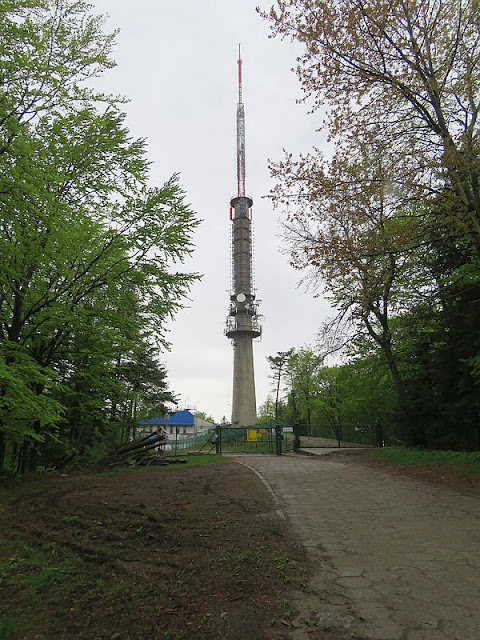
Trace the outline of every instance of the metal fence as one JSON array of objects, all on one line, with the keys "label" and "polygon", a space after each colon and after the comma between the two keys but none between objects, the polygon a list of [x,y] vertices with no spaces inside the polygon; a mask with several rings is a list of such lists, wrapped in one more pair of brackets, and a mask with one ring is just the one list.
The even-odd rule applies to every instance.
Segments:
[{"label": "metal fence", "polygon": [[[315,425],[297,424],[294,428],[297,438],[300,442],[298,446],[332,446],[332,442],[339,446],[369,446],[378,447],[387,444],[387,437],[381,424],[376,423],[372,424],[347,424],[342,423],[333,425]],[[321,444],[321,440],[326,440],[326,444]],[[311,444],[306,444],[310,438]]]},{"label": "metal fence", "polygon": [[272,421],[247,427],[234,427],[230,425],[218,425],[214,428],[195,436],[184,436],[178,432],[169,435],[168,444],[163,448],[166,455],[223,454],[275,454],[279,455],[303,448],[330,447],[383,446],[387,443],[381,426],[377,424],[369,425],[349,424],[327,425],[315,425],[295,424],[272,420]]},{"label": "metal fence", "polygon": [[294,435],[292,426],[269,424],[262,424],[249,427],[233,427],[229,425],[218,425],[213,429],[196,436],[183,436],[178,433],[169,435],[168,442],[163,449],[166,455],[188,455],[218,453],[246,453],[268,453],[279,454],[294,450]]}]

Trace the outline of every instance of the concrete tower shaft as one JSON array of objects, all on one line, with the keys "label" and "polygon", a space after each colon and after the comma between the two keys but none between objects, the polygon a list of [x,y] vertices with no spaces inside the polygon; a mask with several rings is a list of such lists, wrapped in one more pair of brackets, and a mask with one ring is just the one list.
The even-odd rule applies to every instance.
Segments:
[{"label": "concrete tower shaft", "polygon": [[247,197],[236,197],[231,200],[230,204],[232,209],[233,229],[232,237],[233,287],[234,294],[244,293],[246,295],[253,295],[252,270],[252,249],[251,226],[251,218],[250,209],[253,203],[252,199]]},{"label": "concrete tower shaft", "polygon": [[230,297],[230,307],[227,319],[225,334],[232,340],[234,352],[232,419],[233,426],[250,426],[257,423],[252,339],[261,336],[261,328],[258,321],[257,308],[253,286],[252,255],[252,220],[251,209],[254,201],[245,193],[245,113],[242,94],[242,63],[239,46],[238,72],[239,90],[239,101],[237,107],[237,195],[230,200],[231,211],[230,216],[232,223],[232,291]]}]

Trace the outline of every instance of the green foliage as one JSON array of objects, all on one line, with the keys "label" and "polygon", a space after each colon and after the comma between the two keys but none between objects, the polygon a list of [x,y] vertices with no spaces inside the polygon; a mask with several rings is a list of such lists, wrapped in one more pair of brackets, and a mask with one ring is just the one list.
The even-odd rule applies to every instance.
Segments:
[{"label": "green foliage", "polygon": [[323,358],[308,347],[303,347],[296,352],[291,354],[288,361],[286,372],[287,383],[292,391],[291,396],[293,408],[295,416],[294,421],[301,422],[311,425],[316,401],[316,380],[318,372],[323,362]]},{"label": "green foliage", "polygon": [[401,464],[424,465],[434,464],[463,465],[475,467],[480,474],[480,452],[439,451],[430,451],[417,448],[416,449],[401,447],[389,447],[377,451],[377,455],[380,459]]},{"label": "green foliage", "polygon": [[[0,345],[0,387],[2,391],[0,398],[0,422],[3,426],[3,432],[16,442],[21,442],[26,437],[38,442],[44,442],[47,435],[54,440],[63,411],[63,407],[57,401],[52,394],[57,384],[56,377],[52,371],[41,367],[25,350],[15,349],[15,345],[6,342]],[[43,393],[37,394],[38,387],[45,389]]]},{"label": "green foliage", "polygon": [[18,636],[17,626],[12,619],[8,619],[0,623],[0,640],[15,640]]},{"label": "green foliage", "polygon": [[114,36],[102,33],[102,19],[89,15],[90,5],[81,2],[34,1],[8,4],[0,17],[0,54],[2,58],[2,85],[0,99],[0,469],[8,450],[13,466],[22,471],[39,463],[46,467],[63,453],[86,448],[90,454],[132,434],[138,417],[152,410],[164,412],[166,404],[175,400],[166,383],[166,371],[158,360],[159,348],[168,348],[164,324],[179,310],[197,275],[178,271],[178,265],[193,252],[192,236],[198,223],[175,174],[161,186],[147,187],[149,163],[145,155],[145,141],[132,139],[116,100],[95,94],[81,83],[113,65],[108,57]]},{"label": "green foliage", "polygon": [[86,444],[83,448],[83,454],[86,460],[96,460],[108,457],[107,456],[118,442],[119,438],[118,434],[121,432],[121,425],[110,424],[109,427],[111,429],[110,433],[100,432],[93,432],[91,436],[91,444]]},{"label": "green foliage", "polygon": [[[296,70],[306,95],[313,100],[313,109],[329,107],[325,124],[335,148],[327,161],[318,150],[295,157],[289,153],[270,167],[276,183],[271,195],[275,205],[286,206],[285,235],[293,266],[304,271],[315,288],[327,293],[338,314],[331,326],[349,335],[353,346],[349,366],[371,369],[371,382],[364,378],[362,391],[356,381],[331,371],[323,381],[307,382],[306,392],[291,401],[303,421],[310,425],[321,416],[334,427],[344,414],[357,414],[353,397],[360,392],[364,416],[371,423],[385,422],[374,414],[393,415],[396,440],[411,446],[459,450],[480,448],[479,356],[480,352],[480,261],[479,102],[471,99],[480,82],[478,26],[479,4],[468,0],[461,6],[454,0],[418,3],[338,0],[334,5],[330,1],[278,0],[268,13],[259,11],[270,23],[274,35],[296,39],[304,49]],[[463,118],[451,117],[460,110]]]},{"label": "green foliage", "polygon": [[[321,367],[321,358],[305,346],[289,363],[286,376],[288,383],[284,399],[280,401],[280,417],[292,423],[300,424],[304,433],[326,438],[342,439],[365,444],[382,444],[394,440],[393,433],[392,414],[396,404],[396,397],[388,370],[376,354],[367,354],[363,357],[358,357],[341,366]],[[272,398],[268,398],[260,408],[259,413],[267,423],[275,415],[275,404]]]},{"label": "green foliage", "polygon": [[387,368],[378,357],[370,356],[363,358],[358,358],[341,367],[339,371],[345,395],[342,401],[341,418],[343,422],[354,424],[381,424],[388,433],[391,426],[391,416],[396,405],[396,395],[392,385],[390,376]]},{"label": "green foliage", "polygon": [[203,420],[210,422],[215,423],[215,421],[213,417],[212,417],[208,414],[202,411],[195,411],[195,416]]},{"label": "green foliage", "polygon": [[[266,400],[258,407],[257,416],[257,420],[260,425],[265,422],[269,422],[275,420],[275,410],[276,404],[275,400],[272,396],[268,396]],[[280,409],[279,416],[282,412]]]},{"label": "green foliage", "polygon": [[36,115],[57,109],[71,110],[71,105],[80,103],[87,104],[106,97],[95,94],[82,83],[115,65],[109,56],[116,34],[104,34],[102,17],[88,15],[90,5],[82,1],[31,0],[3,2],[0,23],[0,54],[2,58],[2,99],[0,103],[0,130],[2,134],[4,151],[19,130],[18,125],[32,120]]},{"label": "green foliage", "polygon": [[398,357],[408,392],[397,416],[398,432],[403,442],[410,446],[447,449],[477,449],[480,445],[480,432],[478,427],[480,415],[480,399],[475,371],[475,362],[480,349],[480,337],[478,333],[480,318],[480,272],[475,255],[469,245],[453,244],[440,236],[442,229],[433,234],[436,241],[424,259],[425,268],[431,270],[438,283],[438,306],[419,305],[414,307],[398,321]]}]

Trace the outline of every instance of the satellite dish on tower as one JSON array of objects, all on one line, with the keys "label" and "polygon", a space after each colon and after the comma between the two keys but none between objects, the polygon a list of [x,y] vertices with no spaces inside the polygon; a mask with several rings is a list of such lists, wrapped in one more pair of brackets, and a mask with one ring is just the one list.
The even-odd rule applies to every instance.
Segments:
[{"label": "satellite dish on tower", "polygon": [[245,294],[241,293],[236,296],[236,298],[237,302],[241,303],[245,302],[246,298]]}]

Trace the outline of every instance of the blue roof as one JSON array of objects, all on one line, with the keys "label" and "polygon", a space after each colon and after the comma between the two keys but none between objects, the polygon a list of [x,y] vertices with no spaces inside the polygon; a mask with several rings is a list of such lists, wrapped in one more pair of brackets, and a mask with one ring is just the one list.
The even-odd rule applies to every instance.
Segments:
[{"label": "blue roof", "polygon": [[181,410],[183,411],[178,411],[173,414],[167,419],[154,417],[150,418],[146,418],[139,420],[139,424],[157,424],[162,425],[181,426],[194,425],[194,415],[190,411],[186,410]]}]

